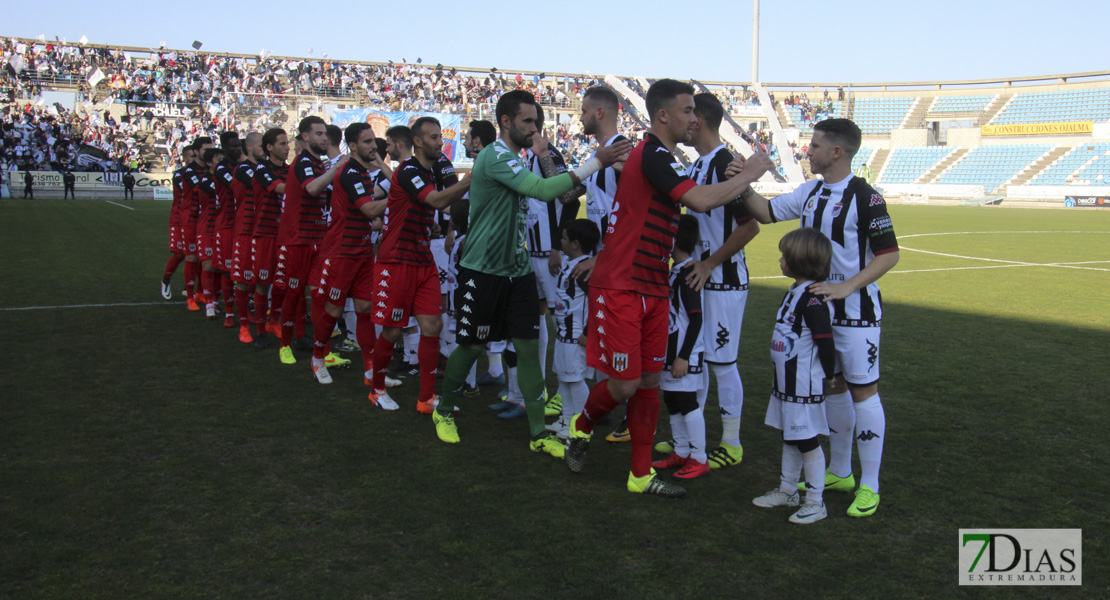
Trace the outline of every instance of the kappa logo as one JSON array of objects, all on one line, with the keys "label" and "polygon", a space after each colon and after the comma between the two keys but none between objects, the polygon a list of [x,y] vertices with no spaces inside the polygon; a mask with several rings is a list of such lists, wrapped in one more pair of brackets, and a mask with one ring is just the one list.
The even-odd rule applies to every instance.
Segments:
[{"label": "kappa logo", "polygon": [[391,320],[395,321],[399,321],[403,318],[404,314],[404,309],[397,308],[392,310]]},{"label": "kappa logo", "polygon": [[465,325],[469,325],[471,324],[468,319],[464,316],[460,321],[461,324]]},{"label": "kappa logo", "polygon": [[379,308],[387,308],[387,306],[385,302],[379,300],[376,305]]},{"label": "kappa logo", "polygon": [[869,372],[874,369],[878,359],[878,349],[877,345],[873,343],[869,340],[865,339],[865,341],[868,345],[868,356],[869,368],[868,370]]},{"label": "kappa logo", "polygon": [[604,297],[600,295],[596,298],[596,302],[600,305],[605,305]]},{"label": "kappa logo", "polygon": [[599,339],[598,344],[599,344],[599,348],[604,349],[605,349],[606,345],[605,347],[604,341]]},{"label": "kappa logo", "polygon": [[599,326],[601,327],[598,327],[597,331],[599,335],[605,335],[605,331],[603,326]]},{"label": "kappa logo", "polygon": [[468,300],[473,301],[474,299],[470,292],[466,292],[463,297],[464,297],[465,300]]},{"label": "kappa logo", "polygon": [[377,311],[375,314],[376,317],[380,319],[384,319],[385,317],[384,313],[381,311]]},{"label": "kappa logo", "polygon": [[383,280],[378,284],[383,288],[388,288],[389,286],[388,282],[387,280]]},{"label": "kappa logo", "polygon": [[870,430],[865,430],[859,434],[858,439],[861,441],[870,441],[874,439],[881,437]]},{"label": "kappa logo", "polygon": [[438,268],[439,274],[439,278],[441,285],[447,282],[448,276],[447,271],[441,268],[439,270]]},{"label": "kappa logo", "polygon": [[627,353],[614,353],[612,361],[613,368],[618,372],[622,372],[627,369],[628,365],[628,357]]},{"label": "kappa logo", "polygon": [[885,200],[881,195],[877,194],[873,194],[870,199],[869,207],[870,206],[885,205]]},{"label": "kappa logo", "polygon": [[807,306],[821,306],[822,302],[818,299],[814,297],[809,300]]},{"label": "kappa logo", "polygon": [[718,322],[718,330],[716,336],[716,342],[717,346],[716,349],[719,350],[729,344],[730,338],[730,331],[720,322]]},{"label": "kappa logo", "polygon": [[470,313],[472,312],[469,306],[470,305],[464,304],[461,308],[462,313],[463,312]]},{"label": "kappa logo", "polygon": [[604,320],[605,317],[603,311],[599,310],[597,313],[596,318],[598,318],[600,320]]},{"label": "kappa logo", "polygon": [[390,277],[388,270],[383,270],[382,273],[382,277]]},{"label": "kappa logo", "polygon": [[475,288],[476,288],[475,280],[471,279],[464,284],[468,287]]},{"label": "kappa logo", "polygon": [[388,297],[388,295],[384,290],[380,290],[377,295],[380,297],[384,298]]},{"label": "kappa logo", "polygon": [[342,293],[340,289],[336,288],[331,288],[329,294],[329,299],[335,301],[339,300]]},{"label": "kappa logo", "polygon": [[489,336],[490,330],[490,326],[479,326],[477,330],[477,338],[485,338]]}]

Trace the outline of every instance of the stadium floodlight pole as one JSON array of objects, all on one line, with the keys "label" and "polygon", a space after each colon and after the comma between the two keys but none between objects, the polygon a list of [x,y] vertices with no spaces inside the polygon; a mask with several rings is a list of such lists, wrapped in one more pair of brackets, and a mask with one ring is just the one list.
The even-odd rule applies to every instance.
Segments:
[{"label": "stadium floodlight pole", "polygon": [[759,49],[759,0],[753,0],[753,30],[751,68],[751,77],[753,85],[759,81],[758,69]]}]

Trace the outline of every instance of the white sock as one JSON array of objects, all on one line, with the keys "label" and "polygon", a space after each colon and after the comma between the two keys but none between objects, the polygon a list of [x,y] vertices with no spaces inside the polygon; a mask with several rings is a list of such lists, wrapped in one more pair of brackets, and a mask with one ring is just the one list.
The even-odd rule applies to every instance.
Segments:
[{"label": "white sock", "polygon": [[353,341],[357,341],[356,337],[357,327],[357,313],[352,310],[343,312],[344,323],[347,329],[347,338]]},{"label": "white sock", "polygon": [[410,365],[417,365],[419,362],[418,357],[419,329],[411,333],[404,333],[403,337],[404,355],[404,361]]},{"label": "white sock", "polygon": [[707,459],[706,448],[706,444],[705,421],[702,407],[699,408],[683,416],[687,435],[690,455],[700,463],[706,463]]},{"label": "white sock", "polygon": [[546,314],[540,317],[539,335],[538,346],[541,378],[546,382],[546,365],[549,341],[549,331],[547,325],[547,319]]},{"label": "white sock", "polygon": [[861,470],[860,485],[868,485],[875,493],[879,493],[879,473],[881,464],[886,425],[885,414],[879,395],[876,394],[861,402],[855,403],[856,425],[856,440],[860,458]]},{"label": "white sock", "polygon": [[822,504],[823,498],[825,459],[823,450],[819,445],[816,449],[802,454],[804,463],[803,467],[806,484],[806,493],[805,498],[806,502],[812,502],[818,504]]},{"label": "white sock", "polygon": [[721,442],[732,446],[740,446],[740,431],[741,415],[743,404],[743,388],[741,380],[736,364],[711,364],[710,366],[717,383],[718,396],[722,419],[723,427]]},{"label": "white sock", "polygon": [[365,370],[364,373],[364,378],[365,378],[372,381],[373,377],[373,371],[371,370]]},{"label": "white sock", "polygon": [[797,488],[798,478],[803,467],[803,456],[799,449],[795,446],[784,443],[780,477],[780,491],[789,495],[793,495],[797,493]]},{"label": "white sock", "polygon": [[839,477],[848,477],[852,472],[852,443],[856,421],[856,412],[849,390],[839,394],[826,396],[825,402],[826,416],[830,432],[830,442],[829,471]]},{"label": "white sock", "polygon": [[507,374],[508,392],[507,401],[522,406],[524,405],[524,401],[522,393],[519,387],[517,376],[517,367],[511,367],[507,369]]},{"label": "white sock", "polygon": [[672,432],[672,436],[674,440],[674,452],[679,456],[685,458],[690,456],[689,439],[687,431],[685,416],[677,413],[670,415],[670,420]]},{"label": "white sock", "polygon": [[311,363],[313,367],[319,367],[324,365],[325,361],[325,359],[317,359],[316,357],[312,357],[311,359]]},{"label": "white sock", "polygon": [[502,355],[500,352],[496,353],[491,353],[487,352],[487,356],[489,364],[488,372],[493,377],[500,377],[504,372],[502,361]]}]

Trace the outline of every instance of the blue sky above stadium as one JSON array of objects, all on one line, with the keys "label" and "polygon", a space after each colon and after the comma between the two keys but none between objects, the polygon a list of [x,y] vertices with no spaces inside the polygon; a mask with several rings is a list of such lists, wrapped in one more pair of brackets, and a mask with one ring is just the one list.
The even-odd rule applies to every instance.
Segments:
[{"label": "blue sky above stadium", "polygon": [[[310,3],[279,0],[262,4],[223,2],[163,3],[121,0],[103,6],[69,0],[57,0],[48,5],[20,2],[5,10],[3,35],[60,37],[73,41],[86,35],[90,42],[157,47],[163,40],[169,48],[188,49],[195,39],[204,42],[204,50],[257,53],[264,48],[277,55],[310,56],[377,61],[423,58],[424,63],[513,70],[521,69],[740,81],[750,77],[752,3],[745,1],[629,2],[566,0],[559,2],[456,2]],[[930,2],[769,0],[762,1],[760,80],[772,82],[844,82],[954,80],[1082,72],[1108,68],[1103,31],[1110,20],[1110,3],[1066,0],[1049,3],[1021,0],[1004,3],[944,0]],[[371,9],[356,14],[358,5]]]}]

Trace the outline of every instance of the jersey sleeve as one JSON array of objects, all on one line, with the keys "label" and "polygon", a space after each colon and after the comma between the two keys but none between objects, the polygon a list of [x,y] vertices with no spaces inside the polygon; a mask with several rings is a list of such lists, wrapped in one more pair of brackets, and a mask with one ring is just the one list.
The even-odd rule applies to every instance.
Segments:
[{"label": "jersey sleeve", "polygon": [[395,176],[396,185],[417,201],[423,203],[429,194],[435,190],[434,186],[427,183],[416,168],[408,164],[400,167]]},{"label": "jersey sleeve", "polygon": [[234,178],[233,174],[229,168],[223,164],[219,164],[216,169],[216,176],[224,181],[224,183],[230,186]]},{"label": "jersey sleeve", "polygon": [[[540,178],[531,173],[522,163],[519,157],[508,152],[500,150],[500,146],[490,149],[490,159],[485,165],[485,174],[495,181],[511,189],[519,191],[519,187],[525,182],[529,175],[538,179]],[[506,155],[503,159],[500,155]]]},{"label": "jersey sleeve", "polygon": [[373,187],[367,185],[357,170],[353,169],[344,169],[339,178],[339,183],[345,192],[352,206],[359,208],[363,205],[374,200],[374,194]]},{"label": "jersey sleeve", "polygon": [[[687,313],[688,323],[686,334],[677,356],[688,361],[696,343],[701,336],[703,316],[701,294],[695,291],[687,284],[684,283],[678,287],[681,303]],[[690,269],[686,268],[678,275],[683,281],[690,274]]]},{"label": "jersey sleeve", "polygon": [[293,174],[302,190],[303,190],[313,181],[318,177],[312,161],[303,156],[297,161],[293,169]]},{"label": "jersey sleeve", "polygon": [[696,183],[687,176],[683,167],[665,147],[648,145],[644,150],[641,163],[643,174],[650,184],[657,190],[666,195],[674,201],[678,201],[686,192],[695,187]]},{"label": "jersey sleeve", "polygon": [[[878,255],[898,251],[898,246],[892,222],[888,213],[884,198],[878,192],[873,192],[868,199],[858,198],[863,204],[861,214],[860,225],[861,229],[866,228],[866,232],[872,253]],[[861,235],[865,233],[861,231]]]},{"label": "jersey sleeve", "polygon": [[835,348],[828,305],[815,296],[809,295],[805,301],[806,305],[802,310],[802,317],[805,324],[809,329],[814,343],[818,350],[818,357],[821,363],[826,379],[831,379],[835,373]]},{"label": "jersey sleeve", "polygon": [[775,197],[769,201],[769,210],[772,222],[777,222],[796,219],[800,218],[806,201],[810,194],[821,182],[817,180],[803,185],[788,193]]},{"label": "jersey sleeve", "polygon": [[268,167],[263,165],[256,168],[254,172],[256,179],[266,192],[272,192],[280,183]]},{"label": "jersey sleeve", "polygon": [[444,155],[440,155],[442,156],[434,163],[433,168],[437,185],[439,189],[445,189],[460,182],[452,162]]},{"label": "jersey sleeve", "polygon": [[[727,168],[731,161],[730,154],[722,150],[716,155],[711,163],[711,167],[713,171],[713,176],[712,181],[719,183],[727,180],[726,174]],[[732,219],[738,224],[744,223],[754,218],[747,209],[743,202],[737,201],[725,205],[726,218]]]},{"label": "jersey sleeve", "polygon": [[565,160],[561,153],[554,145],[549,143],[548,151],[553,163],[554,163],[556,170],[556,174],[561,174],[568,171]]}]

